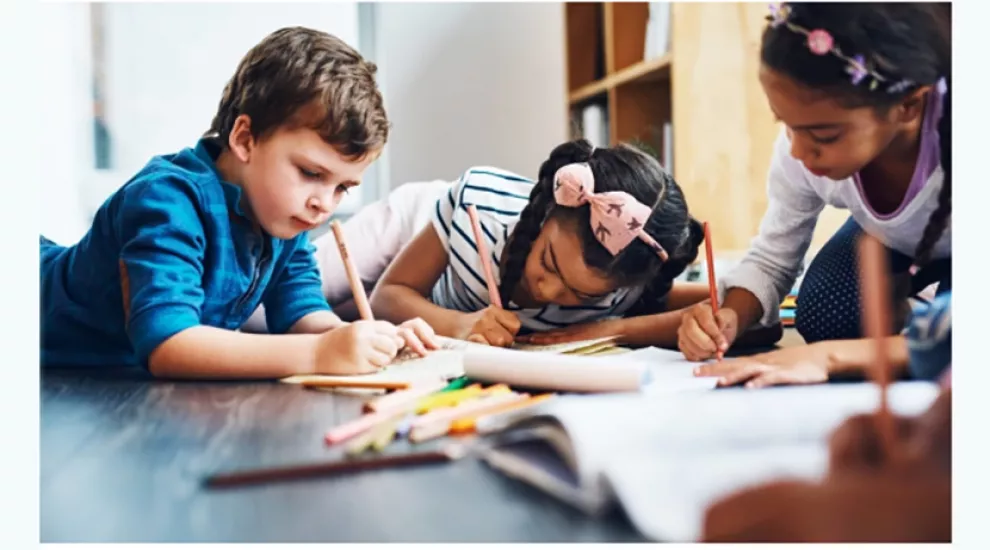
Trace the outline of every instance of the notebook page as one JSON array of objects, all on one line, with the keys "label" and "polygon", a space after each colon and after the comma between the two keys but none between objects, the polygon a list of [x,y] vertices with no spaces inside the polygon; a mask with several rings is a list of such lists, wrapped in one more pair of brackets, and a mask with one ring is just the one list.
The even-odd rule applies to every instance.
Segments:
[{"label": "notebook page", "polygon": [[[605,465],[624,456],[660,457],[671,453],[696,452],[724,452],[746,447],[814,443],[825,440],[834,428],[851,415],[874,411],[879,403],[878,387],[871,383],[855,383],[749,390],[736,388],[705,392],[658,395],[628,394],[558,397],[541,409],[541,413],[555,418],[568,434],[582,479],[590,479],[605,469]],[[895,414],[916,415],[927,409],[938,395],[938,385],[927,382],[898,382],[889,388],[889,403]]]},{"label": "notebook page", "polygon": [[796,478],[814,482],[826,473],[828,462],[828,444],[824,441],[751,447],[711,453],[688,452],[618,458],[609,463],[605,472],[607,483],[637,530],[651,540],[669,542],[694,542],[700,537],[706,509],[716,501],[734,492],[757,484],[785,478]]}]

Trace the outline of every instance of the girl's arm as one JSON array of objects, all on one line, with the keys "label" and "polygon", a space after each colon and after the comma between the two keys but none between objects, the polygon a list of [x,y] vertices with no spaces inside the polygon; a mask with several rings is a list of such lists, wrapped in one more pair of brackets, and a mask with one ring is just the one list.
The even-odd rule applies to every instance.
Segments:
[{"label": "girl's arm", "polygon": [[757,322],[764,326],[773,325],[778,319],[780,302],[793,285],[799,273],[812,239],[817,220],[826,202],[819,196],[810,183],[801,164],[790,155],[790,141],[783,130],[776,142],[768,178],[767,190],[768,202],[757,236],[739,265],[718,282],[723,294],[722,307],[734,311],[738,318],[738,330],[740,334]]},{"label": "girl's arm", "polygon": [[373,312],[377,317],[397,324],[419,316],[436,331],[438,335],[456,337],[459,330],[458,318],[463,314],[433,304],[427,297],[447,266],[449,257],[434,227],[431,223],[405,246],[385,272],[372,294],[370,301]]},{"label": "girl's arm", "polygon": [[[829,377],[871,377],[871,369],[875,368],[876,342],[872,339],[864,338],[862,339],[838,340],[818,342],[810,345],[817,347],[819,352],[825,356]],[[884,340],[892,372],[892,378],[902,377],[906,374],[909,361],[909,350],[905,335],[888,336]]]},{"label": "girl's arm", "polygon": [[167,339],[152,352],[148,361],[149,370],[157,377],[177,378],[279,378],[290,375],[311,373],[315,371],[318,335],[312,334],[271,335],[263,334],[248,334],[205,326],[195,326],[184,330]]}]

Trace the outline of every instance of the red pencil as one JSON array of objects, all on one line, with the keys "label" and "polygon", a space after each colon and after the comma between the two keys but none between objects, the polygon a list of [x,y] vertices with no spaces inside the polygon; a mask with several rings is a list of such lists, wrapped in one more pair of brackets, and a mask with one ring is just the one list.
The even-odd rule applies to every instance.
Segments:
[{"label": "red pencil", "polygon": [[[718,302],[717,284],[716,282],[714,268],[713,249],[709,224],[706,220],[703,224],[704,238],[706,250],[706,257],[710,298],[713,316],[717,324]],[[722,351],[718,350],[716,354],[717,359],[721,361],[724,355]]]}]

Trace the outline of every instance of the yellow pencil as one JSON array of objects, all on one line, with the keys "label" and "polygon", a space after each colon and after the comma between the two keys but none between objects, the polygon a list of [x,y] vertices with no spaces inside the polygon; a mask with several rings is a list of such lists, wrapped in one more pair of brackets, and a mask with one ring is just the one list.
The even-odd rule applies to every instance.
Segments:
[{"label": "yellow pencil", "polygon": [[449,431],[451,435],[467,434],[473,432],[476,424],[479,419],[525,408],[541,403],[557,395],[552,393],[548,393],[526,398],[522,400],[505,403],[498,407],[493,409],[484,411],[478,414],[458,419],[451,423]]}]

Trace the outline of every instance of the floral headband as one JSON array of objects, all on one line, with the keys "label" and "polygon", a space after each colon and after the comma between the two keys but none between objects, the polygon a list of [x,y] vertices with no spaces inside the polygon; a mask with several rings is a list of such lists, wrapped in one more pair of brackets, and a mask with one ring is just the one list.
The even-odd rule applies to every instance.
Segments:
[{"label": "floral headband", "polygon": [[[823,29],[808,29],[790,21],[791,9],[787,4],[778,2],[769,4],[770,13],[766,18],[770,23],[770,27],[775,28],[784,25],[791,31],[805,35],[807,39],[807,46],[814,55],[824,55],[831,54],[847,63],[846,71],[850,76],[853,85],[858,85],[868,77],[872,77],[869,86],[870,91],[876,90],[881,83],[888,83],[889,79],[870,67],[873,63],[868,63],[863,55],[857,54],[850,57],[843,53],[829,32]],[[885,91],[889,93],[900,93],[916,83],[908,79],[903,79],[888,84]]]}]

